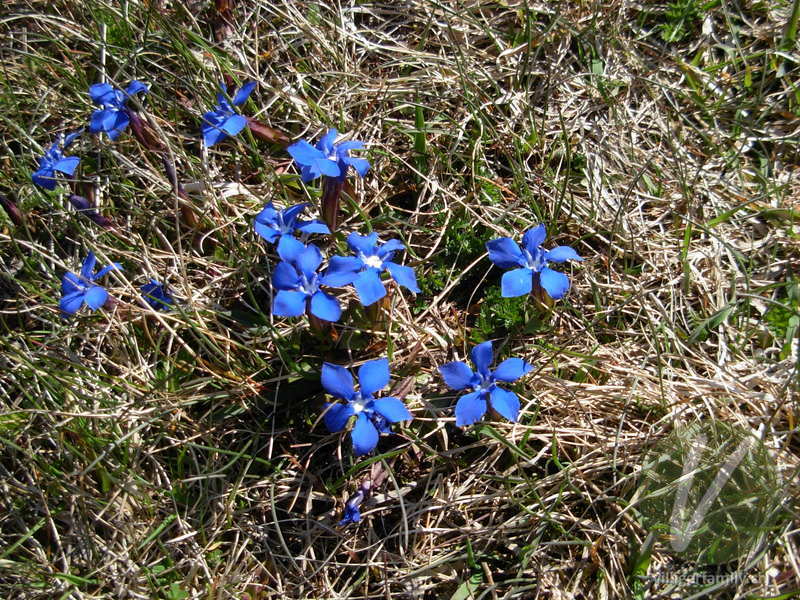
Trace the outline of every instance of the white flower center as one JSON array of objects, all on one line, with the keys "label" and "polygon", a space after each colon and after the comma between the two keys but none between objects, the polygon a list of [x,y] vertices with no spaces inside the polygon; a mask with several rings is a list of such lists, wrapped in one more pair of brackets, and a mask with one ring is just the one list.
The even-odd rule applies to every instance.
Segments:
[{"label": "white flower center", "polygon": [[382,271],[383,263],[379,256],[375,255],[364,257],[363,261],[367,266],[378,269]]},{"label": "white flower center", "polygon": [[522,252],[527,264],[526,266],[536,272],[540,272],[547,264],[544,258],[544,252],[539,249],[532,255],[529,250],[525,248]]},{"label": "white flower center", "polygon": [[353,410],[356,415],[363,411],[365,408],[365,404],[361,401],[352,401],[352,406]]}]

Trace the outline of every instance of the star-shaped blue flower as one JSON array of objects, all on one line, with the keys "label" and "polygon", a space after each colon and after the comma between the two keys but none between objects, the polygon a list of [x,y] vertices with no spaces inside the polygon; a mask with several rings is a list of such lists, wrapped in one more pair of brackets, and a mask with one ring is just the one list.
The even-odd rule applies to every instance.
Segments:
[{"label": "star-shaped blue flower", "polygon": [[65,157],[63,153],[83,131],[82,129],[65,136],[60,133],[58,141],[52,144],[49,149],[45,152],[44,156],[39,159],[39,168],[31,176],[33,183],[49,190],[55,189],[56,181],[56,177],[55,173],[59,172],[69,176],[72,176],[80,161],[80,157]]},{"label": "star-shaped blue flower", "polygon": [[256,232],[269,243],[276,243],[283,235],[291,235],[298,230],[302,235],[319,234],[329,234],[330,230],[325,224],[318,220],[304,221],[299,219],[300,214],[308,204],[306,203],[296,205],[282,210],[276,210],[270,201],[255,218],[254,228]]},{"label": "star-shaped blue flower", "polygon": [[464,362],[456,361],[445,364],[439,370],[447,385],[454,390],[472,389],[473,391],[460,397],[455,407],[456,425],[460,427],[470,425],[481,419],[487,411],[487,401],[491,403],[493,409],[508,420],[516,423],[521,403],[515,394],[498,386],[497,382],[513,382],[533,369],[532,365],[519,358],[510,358],[500,363],[494,371],[488,370],[493,357],[491,340],[474,347],[471,353],[472,360],[477,369],[476,373]]},{"label": "star-shaped blue flower", "polygon": [[126,104],[129,97],[141,92],[147,94],[148,86],[137,80],[132,80],[124,92],[107,83],[94,84],[88,89],[93,102],[101,108],[92,112],[89,131],[94,134],[105,132],[111,140],[116,140],[119,136],[128,126],[130,122],[130,118]]},{"label": "star-shaped blue flower", "polygon": [[120,263],[114,263],[102,268],[97,273],[93,273],[97,259],[91,251],[84,261],[79,275],[69,271],[63,276],[61,289],[62,295],[59,305],[63,312],[70,315],[74,314],[85,304],[92,310],[96,310],[104,305],[108,297],[108,292],[101,286],[94,283],[95,280],[99,279],[112,270],[121,270]]},{"label": "star-shaped blue flower", "polygon": [[151,278],[149,282],[141,286],[140,290],[144,299],[153,309],[166,311],[171,309],[174,305],[174,301],[167,289],[166,285],[161,283],[156,280]]},{"label": "star-shaped blue flower", "polygon": [[336,129],[331,129],[313,146],[304,140],[300,140],[290,145],[287,150],[300,167],[302,182],[308,182],[323,175],[335,178],[342,182],[345,181],[349,166],[353,167],[360,177],[364,177],[369,169],[370,165],[366,159],[351,157],[348,151],[364,148],[364,143],[359,141],[349,141],[334,143],[339,134]]},{"label": "star-shaped blue flower", "polygon": [[352,374],[343,367],[327,363],[323,364],[321,378],[322,385],[329,394],[346,401],[343,403],[326,403],[325,407],[324,422],[331,433],[343,431],[351,417],[356,416],[355,424],[351,432],[354,453],[358,456],[372,451],[378,443],[379,433],[392,433],[389,424],[412,419],[412,416],[400,399],[394,397],[374,398],[374,394],[388,385],[390,377],[388,360],[384,358],[366,362],[359,368],[358,375],[361,391],[355,392]]},{"label": "star-shaped blue flower", "polygon": [[257,84],[255,81],[250,81],[242,86],[234,96],[230,103],[226,96],[226,87],[224,83],[220,83],[222,92],[217,95],[217,104],[213,110],[205,113],[202,117],[203,121],[201,127],[205,147],[210,147],[222,141],[229,136],[236,136],[247,124],[247,119],[235,111],[234,106],[239,106],[245,102]]},{"label": "star-shaped blue flower", "polygon": [[359,272],[358,277],[353,282],[360,301],[364,306],[368,306],[386,296],[386,289],[380,275],[387,270],[394,281],[414,293],[420,293],[414,270],[410,267],[398,264],[392,260],[396,252],[406,247],[398,240],[391,240],[379,245],[377,232],[365,236],[352,232],[347,239],[348,246],[356,255],[351,257],[334,256],[331,260],[331,265],[354,268]]},{"label": "star-shaped blue flower", "polygon": [[548,251],[540,247],[546,237],[545,225],[541,224],[525,233],[522,239],[523,246],[521,249],[511,238],[503,237],[489,241],[486,245],[490,260],[499,267],[506,269],[513,269],[504,274],[501,281],[502,297],[514,297],[528,294],[532,291],[534,274],[538,279],[541,286],[554,299],[562,298],[570,287],[569,279],[565,274],[551,269],[547,266],[548,262],[560,263],[570,260],[582,261],[583,259],[569,246],[558,246]]},{"label": "star-shaped blue flower", "polygon": [[337,287],[348,285],[357,276],[357,272],[348,265],[331,265],[323,274],[317,273],[323,260],[321,252],[318,247],[312,244],[307,246],[291,236],[282,236],[276,248],[282,261],[277,265],[273,274],[273,286],[278,290],[273,299],[272,315],[290,317],[300,316],[308,310],[315,316],[323,320],[333,322],[337,321],[341,315],[341,308],[337,300],[320,289],[321,285]]}]

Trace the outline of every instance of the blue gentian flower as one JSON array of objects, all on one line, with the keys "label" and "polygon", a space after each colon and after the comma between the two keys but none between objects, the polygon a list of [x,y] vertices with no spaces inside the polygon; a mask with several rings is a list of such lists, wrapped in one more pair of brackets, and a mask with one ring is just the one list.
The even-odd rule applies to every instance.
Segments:
[{"label": "blue gentian flower", "polygon": [[276,248],[282,261],[276,266],[273,276],[273,286],[278,290],[273,300],[272,313],[277,316],[292,317],[302,315],[308,310],[315,316],[323,320],[333,322],[337,321],[341,315],[341,308],[337,300],[320,289],[321,285],[337,287],[352,283],[358,272],[348,264],[332,265],[321,275],[318,271],[323,259],[318,247],[312,244],[307,246],[291,236],[282,236]]},{"label": "blue gentian flower", "polygon": [[369,169],[370,165],[366,159],[351,157],[348,151],[364,148],[364,143],[359,141],[349,141],[334,143],[338,133],[336,129],[330,129],[319,141],[314,147],[305,140],[300,140],[290,145],[287,150],[300,167],[302,182],[308,182],[323,175],[335,178],[342,182],[346,179],[348,168],[353,167],[360,177],[364,177]]},{"label": "blue gentian flower", "polygon": [[140,287],[144,300],[155,310],[169,310],[174,306],[174,301],[169,293],[165,284],[160,283],[156,280],[151,278],[149,282]]},{"label": "blue gentian flower", "polygon": [[414,270],[410,267],[401,265],[392,261],[395,252],[406,248],[399,240],[394,239],[378,245],[378,234],[374,232],[365,236],[353,232],[347,237],[347,242],[351,250],[355,253],[354,257],[336,257],[331,258],[331,264],[342,265],[347,265],[359,271],[358,277],[353,282],[360,301],[364,306],[368,306],[386,296],[386,290],[380,276],[383,271],[388,271],[394,281],[414,293],[420,293]]},{"label": "blue gentian flower", "polygon": [[358,523],[361,519],[361,515],[358,506],[353,506],[348,502],[345,506],[343,517],[338,523],[339,526],[343,526],[347,525],[351,523]]},{"label": "blue gentian flower", "polygon": [[65,157],[63,153],[83,131],[82,129],[65,136],[60,133],[58,141],[52,144],[49,149],[45,152],[44,156],[39,159],[39,168],[31,176],[33,183],[49,190],[55,189],[56,181],[55,171],[72,176],[80,161],[80,157]]},{"label": "blue gentian flower", "polygon": [[359,507],[365,498],[366,494],[365,489],[359,488],[356,493],[349,498],[345,505],[343,517],[338,523],[339,526],[344,526],[352,523],[356,523],[360,522],[361,518]]},{"label": "blue gentian flower", "polygon": [[93,252],[89,252],[82,265],[80,276],[68,271],[63,277],[61,289],[62,295],[59,305],[62,311],[67,314],[74,314],[85,304],[92,310],[96,310],[104,305],[108,297],[108,292],[101,286],[93,282],[102,277],[110,271],[123,268],[117,262],[102,268],[97,273],[93,273],[96,262],[96,258]]},{"label": "blue gentian flower", "polygon": [[456,361],[445,364],[439,370],[447,385],[454,390],[472,389],[473,391],[460,397],[455,407],[456,425],[460,427],[470,425],[481,419],[487,411],[487,399],[495,411],[512,422],[516,422],[521,404],[515,394],[498,386],[497,382],[513,382],[533,369],[532,365],[519,358],[510,358],[500,363],[494,371],[488,370],[493,358],[491,340],[474,347],[471,353],[472,360],[477,369],[477,374],[464,362]]},{"label": "blue gentian flower", "polygon": [[226,96],[226,87],[224,83],[220,83],[222,92],[217,94],[217,104],[213,110],[205,113],[202,117],[203,121],[201,127],[205,147],[210,147],[222,141],[227,137],[237,135],[247,124],[247,118],[237,113],[234,107],[243,104],[256,86],[258,82],[250,81],[242,86],[234,96],[230,103]]},{"label": "blue gentian flower", "polygon": [[393,397],[373,398],[373,394],[387,386],[390,379],[388,359],[383,358],[366,362],[359,368],[358,375],[361,391],[355,392],[352,375],[343,367],[327,363],[323,364],[321,378],[322,385],[328,393],[347,402],[345,403],[325,403],[324,423],[332,434],[343,430],[352,416],[357,417],[351,433],[354,453],[360,455],[368,453],[376,447],[380,433],[392,433],[389,424],[401,421],[411,420],[412,416],[400,399]]},{"label": "blue gentian flower", "polygon": [[545,226],[541,224],[525,233],[522,239],[523,246],[522,250],[511,238],[503,237],[489,241],[486,245],[490,260],[499,267],[506,269],[513,269],[504,274],[501,281],[501,296],[506,297],[514,297],[528,294],[532,291],[534,275],[541,286],[554,299],[562,298],[569,288],[570,284],[568,277],[562,273],[551,269],[547,266],[548,262],[561,263],[567,260],[584,260],[569,246],[558,246],[548,251],[540,247],[546,236]]},{"label": "blue gentian flower", "polygon": [[93,102],[101,108],[92,112],[89,131],[94,134],[105,132],[111,140],[116,140],[119,136],[128,126],[130,122],[130,117],[126,103],[129,97],[141,92],[147,94],[148,86],[137,80],[132,80],[124,92],[107,83],[94,84],[88,89]]},{"label": "blue gentian flower", "polygon": [[298,219],[299,215],[308,204],[306,203],[296,205],[282,210],[276,210],[270,201],[255,218],[254,228],[256,232],[269,243],[276,243],[284,235],[290,235],[297,231],[304,235],[317,234],[329,234],[330,230],[325,224],[318,220],[304,221]]}]

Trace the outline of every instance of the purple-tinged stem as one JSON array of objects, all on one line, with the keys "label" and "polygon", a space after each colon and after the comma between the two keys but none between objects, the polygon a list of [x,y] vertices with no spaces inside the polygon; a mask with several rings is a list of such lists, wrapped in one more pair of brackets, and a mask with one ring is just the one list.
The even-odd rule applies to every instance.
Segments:
[{"label": "purple-tinged stem", "polygon": [[16,226],[22,226],[24,220],[21,212],[13,200],[2,194],[0,194],[0,203]]},{"label": "purple-tinged stem", "polygon": [[151,126],[134,110],[130,108],[126,108],[127,115],[129,116],[131,129],[136,139],[146,148],[154,152],[163,152],[165,149],[164,143],[159,139]]},{"label": "purple-tinged stem", "polygon": [[246,116],[247,125],[255,137],[272,144],[280,145],[285,147],[289,145],[291,141],[287,134],[277,129],[268,126],[255,119]]},{"label": "purple-tinged stem", "polygon": [[335,233],[338,224],[339,212],[340,198],[344,183],[337,178],[331,177],[323,176],[323,190],[321,202],[321,215],[323,220],[329,227],[331,233]]},{"label": "purple-tinged stem", "polygon": [[178,179],[176,170],[172,161],[166,152],[160,153],[160,155],[165,172],[174,192],[180,200],[180,207],[181,213],[185,222],[189,227],[194,228],[198,227],[198,220],[194,212],[190,207],[190,198],[181,184]]},{"label": "purple-tinged stem", "polygon": [[114,224],[112,220],[98,213],[92,203],[85,197],[75,194],[71,194],[67,197],[69,201],[77,211],[90,219],[98,225],[106,229],[110,229],[114,227]]}]

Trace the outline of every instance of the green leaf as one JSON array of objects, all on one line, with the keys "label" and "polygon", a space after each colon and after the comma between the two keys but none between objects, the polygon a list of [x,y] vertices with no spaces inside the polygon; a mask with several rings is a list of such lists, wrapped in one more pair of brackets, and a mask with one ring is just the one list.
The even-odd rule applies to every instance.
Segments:
[{"label": "green leaf", "polygon": [[181,587],[179,583],[173,582],[170,586],[169,590],[165,597],[168,600],[183,600],[188,597],[189,594]]}]

